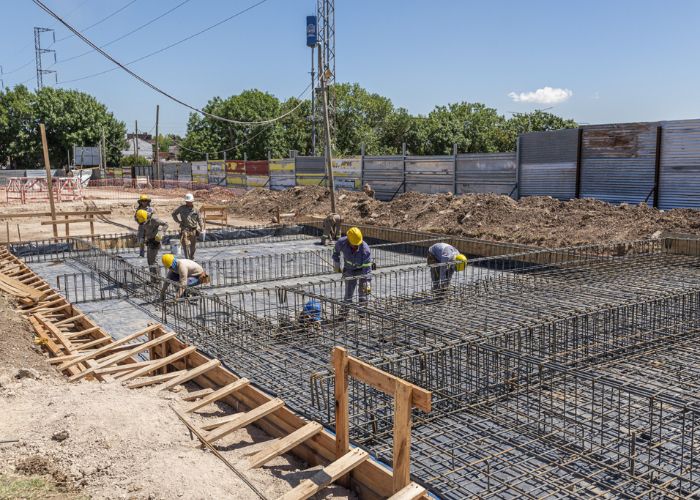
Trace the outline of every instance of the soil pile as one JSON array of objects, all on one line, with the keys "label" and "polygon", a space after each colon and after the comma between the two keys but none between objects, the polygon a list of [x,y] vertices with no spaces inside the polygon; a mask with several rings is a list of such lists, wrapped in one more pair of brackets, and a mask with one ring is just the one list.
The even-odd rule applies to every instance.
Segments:
[{"label": "soil pile", "polygon": [[[592,199],[562,201],[549,197],[529,197],[516,201],[504,195],[486,194],[474,194],[455,196],[449,193],[433,195],[411,192],[400,195],[391,202],[382,202],[368,198],[364,193],[338,191],[338,210],[346,223],[371,224],[442,233],[499,241],[551,247],[646,238],[668,234],[700,235],[700,211],[685,209],[662,211],[642,205],[615,205]],[[329,191],[322,187],[296,187],[280,192],[257,189],[249,191],[232,202],[231,212],[238,215],[269,222],[278,208],[282,212],[292,212],[301,217],[325,215],[330,209]]]}]

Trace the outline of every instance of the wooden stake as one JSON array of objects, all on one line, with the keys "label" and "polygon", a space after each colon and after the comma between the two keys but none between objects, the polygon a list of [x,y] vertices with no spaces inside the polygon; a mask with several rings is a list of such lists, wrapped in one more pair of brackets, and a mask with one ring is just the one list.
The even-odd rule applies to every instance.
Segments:
[{"label": "wooden stake", "polygon": [[17,228],[18,240],[20,243],[22,242],[20,230],[20,228],[19,224],[17,224]]},{"label": "wooden stake", "polygon": [[[56,220],[56,212],[53,195],[51,170],[46,136],[45,125],[42,123],[39,124],[42,142],[44,160],[45,166],[50,207],[52,220]],[[53,228],[53,234],[55,238],[58,237],[58,232],[56,223],[54,221]]]},{"label": "wooden stake", "polygon": [[[337,347],[333,349],[333,363],[335,375],[335,384],[334,388],[335,400],[336,428],[336,460],[344,456],[349,450],[349,411],[348,388],[348,360],[347,351],[343,348]],[[341,476],[337,482],[343,486],[348,487],[348,476]]]},{"label": "wooden stake", "polygon": [[412,386],[401,380],[397,380],[395,389],[393,443],[394,447],[393,452],[393,489],[396,493],[410,483],[410,452],[411,430]]}]

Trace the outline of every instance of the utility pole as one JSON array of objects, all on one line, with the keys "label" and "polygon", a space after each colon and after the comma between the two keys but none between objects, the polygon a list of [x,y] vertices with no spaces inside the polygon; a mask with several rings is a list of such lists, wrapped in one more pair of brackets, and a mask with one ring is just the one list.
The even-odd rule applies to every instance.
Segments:
[{"label": "utility pole", "polygon": [[56,213],[53,195],[51,170],[46,135],[45,127],[43,123],[39,124],[42,143],[43,153],[45,166],[50,207],[53,224],[52,223],[54,237],[58,237],[58,234],[56,222]]},{"label": "utility pole", "polygon": [[106,158],[107,160],[106,151],[106,144],[104,128],[102,128],[101,139],[101,155],[102,167],[103,173],[106,169]]},{"label": "utility pole", "polygon": [[323,50],[319,45],[318,56],[318,64],[323,103],[325,141],[324,148],[327,177],[329,181],[331,204],[331,212],[336,214],[336,204],[334,184],[334,179],[332,169],[332,150],[330,124],[328,108],[328,98],[326,82],[327,72],[322,70],[324,68],[323,63]]},{"label": "utility pole", "polygon": [[134,163],[131,168],[131,172],[132,182],[135,187],[136,171],[136,166],[138,162],[138,127],[137,120],[135,120],[135,125],[134,148]]},{"label": "utility pole", "polygon": [[316,109],[315,96],[316,92],[315,83],[314,53],[314,48],[312,45],[311,50],[311,108],[312,130],[312,150],[311,155],[314,156],[316,155]]},{"label": "utility pole", "polygon": [[155,133],[156,137],[155,138],[155,157],[154,170],[153,174],[154,178],[159,180],[160,178],[159,172],[160,168],[159,159],[159,104],[156,107],[156,116]]}]

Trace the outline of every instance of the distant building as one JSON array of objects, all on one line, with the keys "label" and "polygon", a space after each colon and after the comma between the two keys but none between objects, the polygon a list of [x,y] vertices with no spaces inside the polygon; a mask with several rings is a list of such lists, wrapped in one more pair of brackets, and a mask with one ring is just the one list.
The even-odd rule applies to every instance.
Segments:
[{"label": "distant building", "polygon": [[[142,134],[139,134],[139,138],[136,139],[137,143],[138,155],[147,159],[153,160],[153,144],[147,140],[140,138]],[[128,146],[127,149],[121,151],[122,157],[129,156],[134,156],[135,153],[134,148],[135,147],[134,142],[133,133],[131,137],[127,136],[127,142]]]},{"label": "distant building", "polygon": [[168,147],[168,159],[172,160],[176,160],[179,156],[180,150],[178,145],[173,145]]}]

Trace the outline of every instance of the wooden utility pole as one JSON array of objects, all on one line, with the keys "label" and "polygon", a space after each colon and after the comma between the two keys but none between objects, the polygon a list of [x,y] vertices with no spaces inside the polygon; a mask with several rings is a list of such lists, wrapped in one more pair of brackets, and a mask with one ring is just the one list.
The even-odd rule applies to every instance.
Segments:
[{"label": "wooden utility pole", "polygon": [[154,159],[155,159],[153,175],[155,179],[160,180],[159,169],[160,169],[159,158],[159,105],[157,105],[156,108],[155,140],[155,154]]},{"label": "wooden utility pole", "polygon": [[106,163],[107,159],[106,150],[106,144],[104,128],[102,128],[101,141],[101,157],[103,173],[106,169]]},{"label": "wooden utility pole", "polygon": [[135,121],[135,125],[134,148],[134,163],[131,168],[131,172],[132,182],[135,187],[136,170],[136,166],[138,163],[138,124],[136,119]]},{"label": "wooden utility pole", "polygon": [[332,156],[331,137],[329,116],[328,107],[328,97],[326,83],[327,73],[330,69],[324,69],[323,62],[323,51],[319,45],[318,56],[318,69],[321,86],[323,102],[324,119],[325,145],[324,151],[328,182],[329,182],[331,202],[331,212],[337,214],[333,174],[332,169]]},{"label": "wooden utility pole", "polygon": [[53,233],[54,237],[58,237],[57,225],[55,223],[56,217],[56,213],[53,195],[51,170],[45,127],[43,123],[39,124],[42,142],[44,160],[45,166],[50,207],[52,220],[54,221],[53,228]]}]

